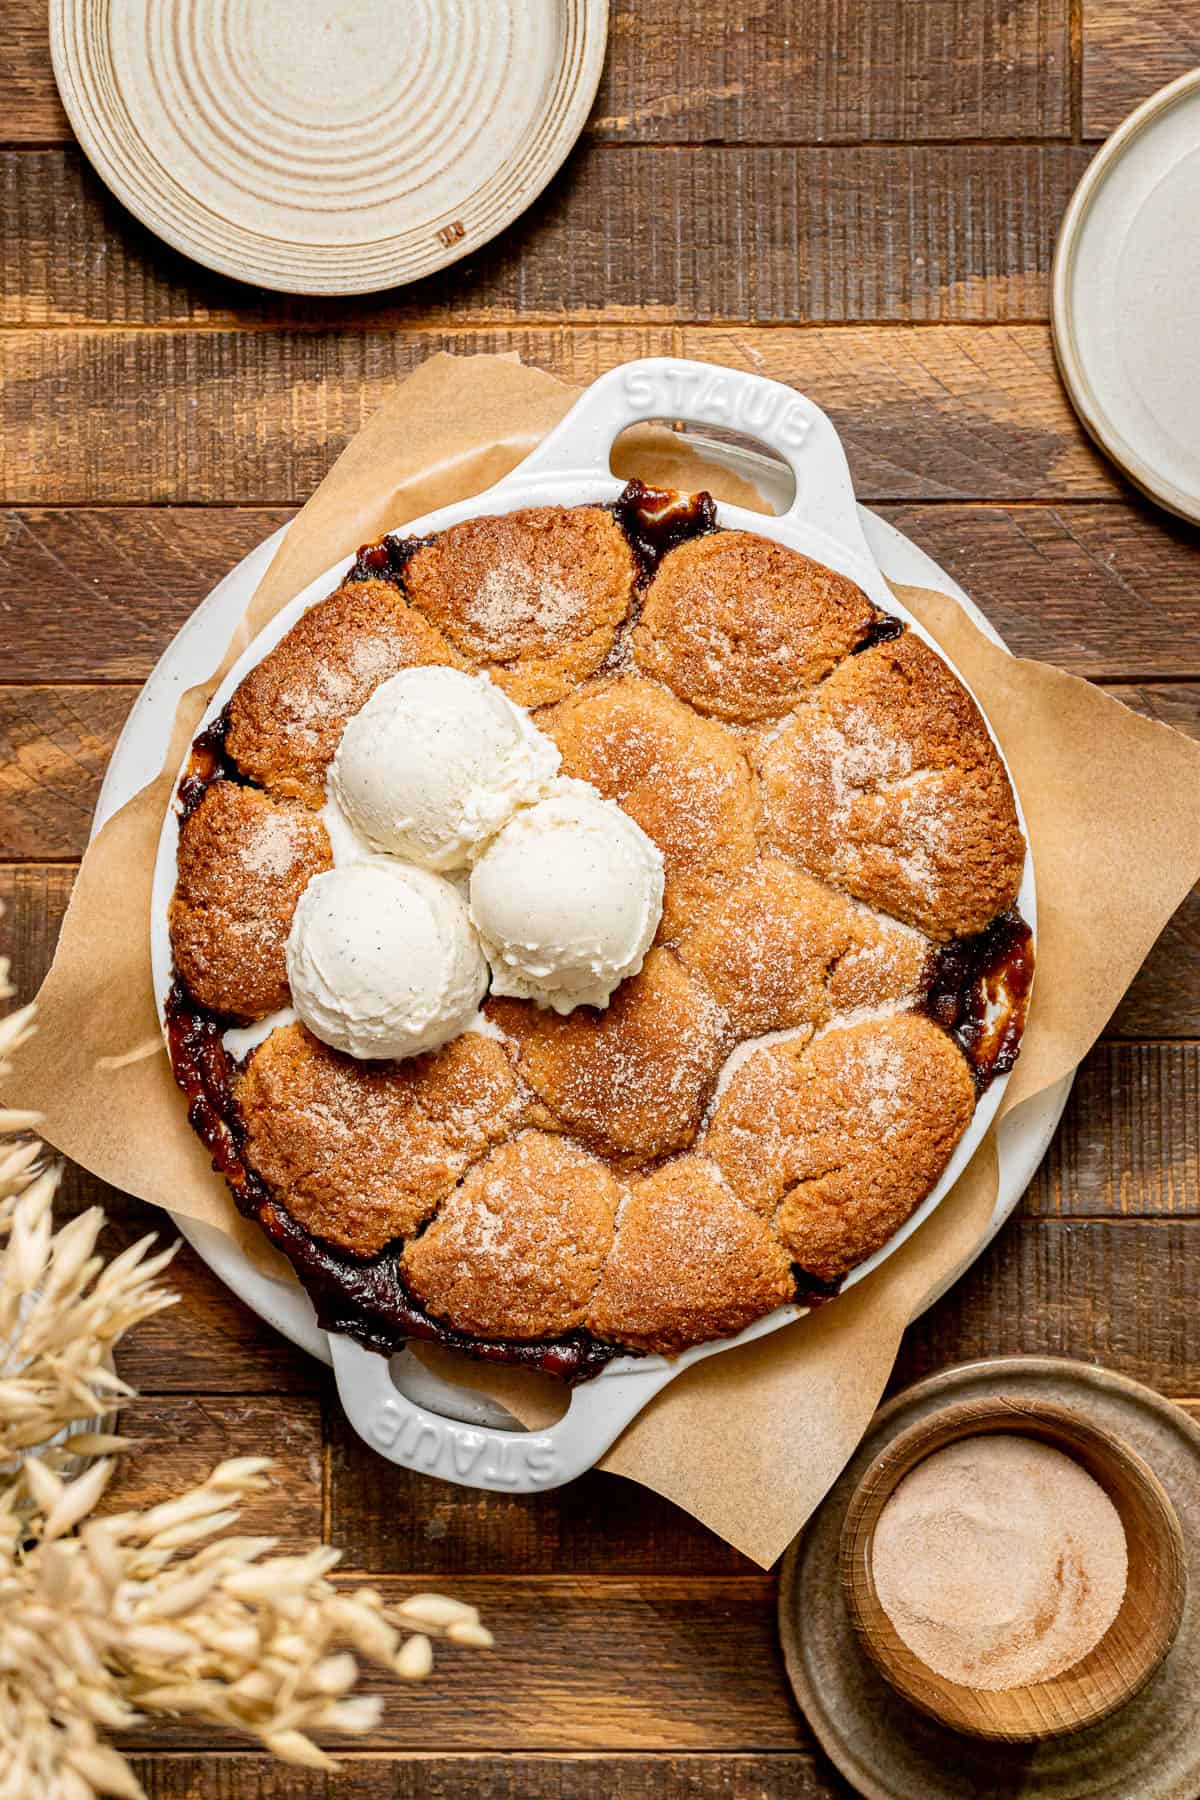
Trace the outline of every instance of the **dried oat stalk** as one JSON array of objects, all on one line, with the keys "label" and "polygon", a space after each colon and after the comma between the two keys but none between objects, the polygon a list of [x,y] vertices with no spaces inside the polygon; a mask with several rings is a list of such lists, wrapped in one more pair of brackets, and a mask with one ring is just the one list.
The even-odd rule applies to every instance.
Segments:
[{"label": "dried oat stalk", "polygon": [[[335,1766],[314,1735],[359,1733],[376,1725],[383,1702],[354,1693],[360,1655],[407,1681],[422,1679],[432,1668],[432,1637],[484,1648],[493,1642],[474,1608],[436,1594],[418,1594],[391,1608],[371,1588],[343,1589],[328,1579],[341,1553],[324,1545],[302,1555],[276,1555],[276,1539],[234,1533],[242,1502],[268,1486],[268,1460],[249,1456],[224,1462],[193,1490],[148,1511],[94,1515],[126,1439],[90,1427],[113,1405],[135,1397],[111,1369],[111,1351],[126,1330],[176,1299],[158,1280],[173,1251],[154,1252],[149,1236],[107,1263],[95,1248],[105,1217],[97,1207],[56,1231],[51,1210],[59,1172],[45,1166],[33,1116],[0,1111],[0,1800],[93,1800],[96,1795],[142,1796],[130,1766],[104,1737],[150,1714],[187,1715],[247,1732],[284,1760],[319,1768]],[[33,1009],[0,1020],[0,1067],[33,1027]],[[0,958],[0,998],[9,994],[7,964]]]}]

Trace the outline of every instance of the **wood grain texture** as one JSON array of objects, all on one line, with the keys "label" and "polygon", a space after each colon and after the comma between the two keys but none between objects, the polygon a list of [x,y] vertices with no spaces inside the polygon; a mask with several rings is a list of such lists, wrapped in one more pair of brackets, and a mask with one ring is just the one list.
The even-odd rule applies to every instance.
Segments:
[{"label": "wood grain texture", "polygon": [[[849,7],[832,0],[804,0],[782,7],[765,0],[714,0],[699,13],[663,11],[647,0],[617,0],[611,9],[608,60],[589,129],[593,135],[623,142],[733,140],[768,142],[867,139],[1058,137],[1069,135],[1068,0],[925,0],[917,7],[900,0],[861,0]],[[0,142],[66,141],[71,133],[54,88],[42,0],[7,0],[4,59],[0,66]]]},{"label": "wood grain texture", "polygon": [[617,0],[610,12],[610,53],[591,125],[592,134],[625,140],[788,140],[1052,137],[1069,134],[1068,8],[1064,0],[858,0],[853,5],[830,0],[712,0],[702,8],[660,9],[643,0]]},{"label": "wood grain texture", "polygon": [[269,1490],[251,1497],[241,1510],[238,1531],[277,1537],[281,1552],[305,1552],[323,1539],[323,1461],[320,1405],[315,1395],[292,1395],[283,1404],[275,1399],[223,1395],[142,1397],[121,1410],[119,1430],[138,1440],[137,1451],[120,1459],[104,1500],[104,1511],[148,1508],[169,1500],[205,1478],[214,1465],[233,1456],[260,1455],[273,1459]]},{"label": "wood grain texture", "polygon": [[782,1752],[749,1756],[726,1753],[696,1755],[578,1754],[567,1756],[491,1754],[485,1758],[433,1752],[390,1756],[337,1749],[340,1767],[334,1775],[286,1767],[255,1753],[138,1757],[134,1766],[150,1800],[612,1800],[616,1793],[626,1800],[846,1800],[853,1794],[822,1757]]},{"label": "wood grain texture", "polygon": [[[889,520],[936,559],[966,589],[1016,654],[1036,657],[1090,678],[1151,680],[1200,672],[1200,613],[1195,598],[1200,575],[1200,531],[1151,508],[1147,503],[1131,499],[1122,503],[1037,506],[905,506],[884,509]],[[1171,713],[1168,722],[1179,724],[1188,711]]]},{"label": "wood grain texture", "polygon": [[1067,1217],[1200,1217],[1200,1047],[1189,1043],[1118,1043],[1102,1041],[1082,1063],[1063,1121],[1028,1192],[1026,1210],[1040,1215]]},{"label": "wood grain texture", "polygon": [[[1058,1139],[1034,1184],[1039,1211],[1069,1216],[1200,1213],[1200,1046],[1188,1040],[1200,1035],[1200,896],[1192,895],[1152,952],[1113,1023],[1162,1040],[1151,1043],[1103,1041],[1086,1060]],[[0,866],[0,902],[6,909],[0,924],[0,948],[13,956],[21,998],[32,996],[49,964],[74,873],[70,865]]]},{"label": "wood grain texture", "polygon": [[[179,1296],[179,1305],[142,1324],[121,1343],[120,1374],[142,1394],[182,1396],[241,1395],[266,1397],[271,1405],[292,1408],[298,1396],[321,1395],[327,1382],[324,1366],[297,1349],[232,1295],[188,1245],[182,1243],[168,1274],[169,1285]],[[125,1196],[113,1202],[113,1192],[82,1171],[76,1171],[70,1204],[96,1200],[109,1206],[112,1221],[101,1247],[111,1257],[148,1231],[157,1231],[162,1242],[179,1242],[177,1229],[167,1214]]]},{"label": "wood grain texture", "polygon": [[906,1334],[891,1382],[893,1390],[951,1363],[992,1355],[1039,1354],[1073,1357],[1107,1366],[1172,1396],[1200,1395],[1200,1313],[1194,1303],[1196,1266],[1200,1251],[1200,1219],[1124,1219],[1082,1222],[1019,1216],[1004,1229],[996,1245]]},{"label": "wood grain texture", "polygon": [[1171,0],[1082,0],[1083,50],[1082,124],[1084,138],[1104,138],[1130,111],[1162,86],[1200,64],[1200,12],[1192,5],[1174,5]]},{"label": "wood grain texture", "polygon": [[1058,383],[1048,331],[1040,326],[824,327],[797,329],[646,326],[443,332],[282,333],[179,330],[8,331],[0,334],[0,504],[228,502],[289,505],[307,497],[348,440],[400,379],[435,350],[519,354],[579,385],[621,361],[650,354],[679,354],[754,370],[805,390],[829,411],[843,436],[862,500],[961,499],[1020,500],[1106,497],[1121,491],[1116,477],[1085,439]]},{"label": "wood grain texture", "polygon": [[138,690],[125,687],[0,687],[0,856],[19,861],[79,856],[86,845],[95,803],[111,751]]},{"label": "wood grain texture", "polygon": [[[1018,1215],[965,1278],[905,1335],[891,1389],[955,1362],[995,1354],[1054,1354],[1102,1362],[1169,1392],[1185,1396],[1200,1391],[1200,1334],[1194,1316],[1194,1259],[1200,1252],[1200,1221],[1067,1221]],[[442,1487],[391,1470],[386,1487],[373,1489],[374,1456],[331,1413],[331,1532],[346,1551],[347,1567],[408,1573],[426,1580],[450,1580],[478,1569],[502,1567],[511,1574],[725,1574],[750,1567],[691,1520],[617,1477],[599,1474],[530,1502]]]},{"label": "wood grain texture", "polygon": [[0,141],[36,143],[71,140],[72,134],[55,87],[49,49],[48,8],[37,0],[6,0],[3,28],[3,55],[0,59]]},{"label": "wood grain texture", "polygon": [[[1037,656],[1090,678],[1139,682],[1200,672],[1200,614],[1195,599],[1200,573],[1200,532],[1132,499],[1043,506],[914,503],[880,508],[882,514],[931,554],[969,591],[1018,654]],[[0,601],[8,604],[4,619],[4,680],[16,682],[140,682],[196,606],[239,559],[291,516],[290,508],[207,507],[11,508],[0,515]],[[1155,710],[1175,724],[1183,716],[1165,688],[1156,690]]]},{"label": "wood grain texture", "polygon": [[843,147],[839,148],[633,147],[619,152],[593,145],[582,148],[523,219],[480,253],[427,280],[364,299],[316,301],[271,294],[204,271],[153,237],[118,206],[76,149],[0,152],[0,323],[35,325],[95,323],[148,324],[453,325],[593,319],[734,320],[756,323],[853,320],[1016,321],[1047,318],[1049,261],[1058,222],[1090,153],[1065,145]]},{"label": "wood grain texture", "polygon": [[3,679],[10,681],[143,681],[172,637],[208,593],[240,559],[291,517],[291,508],[260,509],[232,506],[215,509],[162,508],[73,510],[10,509],[0,514],[0,602],[3,606]]},{"label": "wood grain texture", "polygon": [[[682,353],[764,372],[812,393],[844,431],[859,489],[964,582],[1016,649],[1111,683],[1140,711],[1200,731],[1199,535],[1144,507],[1090,448],[1060,392],[1046,329],[1046,273],[1058,217],[1098,137],[1144,95],[1200,58],[1196,13],[1155,0],[717,0],[689,12],[613,0],[610,56],[589,132],[542,200],[495,245],[419,286],[349,302],[288,300],[208,274],[152,239],[108,196],[72,142],[49,72],[45,0],[9,0],[0,34],[0,145],[0,229],[0,581],[0,936],[29,992],[49,960],[73,876],[81,848],[102,769],[127,704],[172,634],[232,564],[290,515],[392,385],[434,349],[514,351],[580,384],[628,356]],[[324,1528],[345,1546],[351,1578],[461,1591],[481,1605],[500,1641],[490,1655],[445,1651],[427,1689],[388,1691],[385,1727],[334,1775],[290,1769],[207,1727],[159,1725],[134,1737],[149,1800],[726,1800],[849,1800],[850,1791],[815,1750],[786,1687],[775,1642],[773,1584],[686,1516],[635,1486],[599,1474],[532,1502],[448,1488],[386,1469],[347,1432],[327,1372],[261,1324],[185,1248],[171,1272],[183,1303],[130,1335],[121,1371],[145,1392],[125,1421],[150,1439],[113,1503],[162,1499],[222,1455],[265,1448],[278,1458],[279,1484],[248,1520],[298,1548]],[[1018,1215],[971,1273],[905,1336],[895,1382],[994,1351],[1058,1352],[1103,1362],[1177,1395],[1200,1395],[1195,1279],[1200,1243],[1200,906],[1195,893],[1168,927],[1080,1075],[1063,1126]],[[103,1202],[113,1250],[167,1219],[72,1168],[62,1184],[63,1211]],[[1071,19],[1081,30],[1083,69],[1070,65]]]},{"label": "wood grain texture", "polygon": [[[790,1696],[776,1634],[773,1580],[761,1575],[686,1578],[526,1577],[455,1577],[446,1590],[477,1606],[496,1632],[496,1647],[488,1653],[438,1645],[435,1676],[419,1690],[405,1689],[385,1675],[364,1667],[362,1690],[387,1696],[382,1723],[361,1742],[365,1748],[490,1752],[587,1750],[666,1751],[811,1750],[813,1741]],[[121,1734],[123,1742],[145,1749],[185,1748],[212,1741],[231,1748],[235,1740],[186,1721],[155,1720],[153,1726]],[[414,1582],[382,1575],[371,1582],[385,1598],[399,1600],[413,1591]]]},{"label": "wood grain texture", "polygon": [[593,1471],[566,1487],[542,1495],[518,1496],[479,1493],[392,1468],[385,1483],[375,1481],[379,1458],[353,1433],[332,1393],[324,1427],[330,1447],[330,1534],[345,1552],[345,1568],[456,1578],[486,1568],[542,1575],[596,1571],[634,1575],[751,1574],[755,1566],[685,1513],[649,1491],[612,1475]]}]

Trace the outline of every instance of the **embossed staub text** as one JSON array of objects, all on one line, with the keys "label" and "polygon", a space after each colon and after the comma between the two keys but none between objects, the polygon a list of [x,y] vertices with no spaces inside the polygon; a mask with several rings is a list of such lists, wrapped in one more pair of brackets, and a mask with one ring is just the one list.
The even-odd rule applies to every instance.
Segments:
[{"label": "embossed staub text", "polygon": [[381,1450],[402,1456],[407,1465],[449,1479],[500,1489],[524,1490],[533,1485],[552,1485],[557,1472],[554,1446],[548,1437],[535,1434],[480,1432],[425,1414],[418,1414],[390,1400],[383,1400],[370,1418],[369,1437]]},{"label": "embossed staub text", "polygon": [[753,436],[765,436],[778,445],[798,450],[804,446],[814,423],[809,403],[782,385],[722,369],[670,363],[651,369],[634,364],[625,374],[624,394],[629,405],[644,417],[681,418],[718,425]]}]

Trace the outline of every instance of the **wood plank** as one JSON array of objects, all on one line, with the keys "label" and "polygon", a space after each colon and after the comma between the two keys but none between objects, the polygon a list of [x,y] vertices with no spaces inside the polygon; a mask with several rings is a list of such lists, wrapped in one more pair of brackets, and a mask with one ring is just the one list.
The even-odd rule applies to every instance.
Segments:
[{"label": "wood plank", "polygon": [[8,142],[48,142],[69,141],[73,136],[55,86],[49,48],[48,7],[35,0],[7,0],[4,18],[4,55],[0,65],[0,140]]},{"label": "wood plank", "polygon": [[579,1754],[571,1756],[515,1756],[500,1752],[481,1757],[430,1752],[385,1756],[338,1748],[339,1768],[336,1776],[290,1767],[253,1752],[138,1757],[134,1766],[150,1800],[610,1800],[618,1792],[623,1800],[767,1800],[771,1796],[800,1800],[848,1800],[852,1792],[823,1757],[777,1752],[749,1756],[725,1753],[697,1755]]},{"label": "wood plank", "polygon": [[[298,1349],[253,1313],[210,1270],[185,1243],[169,1268],[168,1284],[179,1296],[179,1305],[136,1327],[122,1343],[119,1355],[120,1374],[145,1395],[265,1395],[277,1405],[293,1406],[296,1396],[322,1393],[327,1379],[325,1366]],[[112,1255],[149,1230],[158,1230],[162,1242],[176,1241],[179,1232],[167,1215],[127,1197],[105,1240],[106,1254]],[[94,1178],[77,1172],[84,1196],[95,1190]]]},{"label": "wood plank", "polygon": [[1072,1357],[1114,1368],[1171,1396],[1193,1397],[1200,1393],[1200,1311],[1195,1304],[1195,1272],[1200,1254],[1200,1219],[1070,1221],[1017,1216],[980,1260],[904,1337],[891,1384],[894,1389],[946,1365],[963,1360],[1015,1354],[1043,1354]]},{"label": "wood plank", "polygon": [[[1107,1028],[1110,1034],[1126,1037],[1200,1036],[1200,1008],[1192,1007],[1187,996],[1200,993],[1200,886],[1196,886],[1173,915],[1122,1000]],[[1200,738],[1200,685],[1184,683],[1159,687],[1143,685],[1113,688],[1113,693],[1140,712],[1193,737]]]},{"label": "wood plank", "polygon": [[[0,860],[36,862],[78,857],[86,849],[95,803],[110,756],[138,689],[130,687],[29,686],[0,687]],[[1141,690],[1164,698],[1159,709],[1165,711],[1178,694],[1186,695],[1175,707],[1200,736],[1200,683],[1193,687]],[[1169,970],[1175,1008],[1200,986],[1200,964],[1194,967],[1186,930],[1175,946],[1187,951],[1188,979],[1173,965]],[[1163,1016],[1171,1023],[1178,1015],[1168,1009]],[[1120,689],[1121,694],[1136,695],[1138,690]]]},{"label": "wood plank", "polygon": [[533,1496],[483,1494],[398,1469],[389,1470],[386,1483],[378,1482],[379,1459],[351,1429],[332,1394],[324,1430],[330,1447],[330,1537],[345,1553],[344,1569],[404,1573],[451,1583],[482,1568],[543,1575],[591,1571],[627,1575],[680,1575],[754,1573],[754,1566],[686,1513],[650,1491],[603,1472],[591,1472],[564,1488]]},{"label": "wood plank", "polygon": [[[611,9],[608,60],[590,127],[595,136],[622,141],[823,141],[838,139],[1065,137],[1069,132],[1067,0],[933,0],[916,8],[897,0],[863,0],[849,8],[818,0],[781,8],[753,0],[715,0],[700,14],[665,12],[647,0],[618,0]],[[39,0],[10,0],[6,12],[6,59],[0,74],[0,142],[68,141],[71,134],[53,84],[44,7]]]},{"label": "wood plank", "polygon": [[1172,4],[1170,0],[1082,0],[1083,96],[1083,135],[1087,138],[1105,138],[1133,108],[1161,86],[1200,65],[1200,12],[1193,6]]},{"label": "wood plank", "polygon": [[6,680],[101,681],[143,681],[176,631],[231,567],[293,515],[291,509],[225,508],[142,508],[134,511],[13,509],[0,514],[0,594],[4,608],[4,668]]},{"label": "wood plank", "polygon": [[[1200,673],[1200,613],[1194,601],[1200,576],[1200,531],[1131,498],[1123,503],[1038,506],[908,506],[884,508],[885,516],[937,560],[967,590],[1016,654],[1036,657],[1090,678],[1151,680]],[[1155,715],[1165,717],[1168,690],[1162,690]],[[1181,723],[1173,712],[1167,722]]]},{"label": "wood plank", "polygon": [[[777,1637],[773,1579],[759,1575],[727,1578],[455,1578],[447,1590],[478,1606],[498,1641],[488,1653],[439,1645],[434,1677],[416,1693],[365,1667],[362,1690],[386,1695],[384,1720],[362,1743],[364,1748],[487,1752],[584,1750],[677,1751],[812,1750],[812,1739],[787,1686]],[[236,1740],[184,1721],[156,1720],[152,1726],[121,1735],[122,1741],[140,1749],[189,1748],[214,1742],[232,1748]],[[400,1600],[414,1584],[386,1576],[371,1582],[386,1598]]]},{"label": "wood plank", "polygon": [[[1094,679],[1142,681],[1200,673],[1200,617],[1194,600],[1200,572],[1200,532],[1132,500],[1048,506],[913,504],[880,507],[884,516],[930,552],[973,595],[1016,653],[1037,656]],[[291,516],[289,508],[124,508],[12,508],[0,516],[0,595],[4,600],[5,679],[23,682],[141,681],[171,637],[232,565]],[[1154,708],[1161,712],[1174,690],[1155,689]]]},{"label": "wood plank", "polygon": [[217,1463],[236,1456],[259,1455],[274,1459],[268,1491],[250,1497],[240,1513],[238,1531],[277,1537],[281,1552],[303,1552],[323,1540],[323,1460],[320,1405],[316,1395],[292,1395],[282,1404],[275,1398],[216,1395],[205,1396],[143,1397],[121,1410],[119,1430],[139,1440],[137,1449],[117,1460],[117,1472],[104,1497],[104,1511],[144,1509],[172,1499],[204,1479]]},{"label": "wood plank", "polygon": [[[1193,1260],[1200,1252],[1200,1220],[1076,1221],[1035,1217],[1029,1209],[1017,1217],[962,1281],[905,1335],[892,1388],[959,1360],[992,1355],[1047,1353],[1101,1362],[1177,1395],[1195,1394],[1200,1376],[1200,1330],[1195,1321]],[[685,1514],[611,1476],[594,1473],[571,1486],[528,1500],[478,1494],[389,1470],[386,1485],[371,1480],[378,1461],[353,1435],[332,1404],[326,1427],[330,1442],[331,1537],[346,1551],[346,1568],[393,1572],[453,1586],[473,1569],[502,1568],[512,1574],[722,1574],[748,1570],[749,1565]],[[1192,1161],[1190,1207],[1196,1213],[1196,1162]],[[1027,1206],[1045,1205],[1045,1195],[1035,1186]]]},{"label": "wood plank", "polygon": [[609,60],[590,127],[594,134],[623,139],[742,141],[1031,137],[1069,136],[1068,6],[1061,0],[926,0],[915,6],[900,0],[861,0],[847,7],[824,0],[794,0],[784,7],[757,0],[711,0],[704,8],[660,9],[643,0],[621,0],[611,8]]},{"label": "wood plank", "polygon": [[733,328],[683,328],[677,348],[682,355],[748,369],[795,386],[827,410],[843,436],[859,499],[865,502],[911,499],[1039,500],[1106,497],[1123,490],[1110,469],[1084,439],[1058,380],[1048,333],[1037,327],[814,327],[808,330],[755,332]]},{"label": "wood plank", "polygon": [[1107,1028],[1110,1033],[1128,1038],[1200,1036],[1200,1010],[1192,997],[1200,993],[1200,888],[1194,888],[1167,924],[1123,998]]},{"label": "wood plank", "polygon": [[353,334],[152,330],[9,331],[0,335],[0,501],[16,505],[217,502],[288,505],[309,494],[348,440],[404,374],[438,348],[493,353],[513,351],[572,382],[585,383],[620,361],[647,354],[682,354],[759,371],[807,391],[830,411],[843,435],[863,500],[1096,498],[1119,492],[1117,479],[1087,441],[1058,383],[1048,331],[1040,326],[825,327],[770,329],[660,326],[437,333],[367,331]]},{"label": "wood plank", "polygon": [[[0,857],[17,861],[79,856],[85,847],[100,783],[119,729],[137,691],[131,688],[21,687],[0,690]],[[1168,923],[1115,1014],[1109,1031],[1121,1037],[1200,1037],[1200,891],[1193,891]],[[13,942],[21,968],[47,967],[73,873],[68,869],[60,875],[42,867],[17,878],[22,898],[3,936]],[[1112,692],[1138,710],[1200,738],[1200,683],[1164,686],[1115,687]]]},{"label": "wood plank", "polygon": [[1025,321],[1047,317],[1049,263],[1059,220],[1090,153],[1067,145],[796,148],[611,148],[585,146],[520,222],[479,253],[426,281],[361,299],[321,301],[276,295],[207,272],[161,243],[118,206],[76,149],[0,152],[0,322],[31,325],[79,323],[342,326],[556,323],[565,319],[738,320],[757,323],[854,320]]},{"label": "wood plank", "polygon": [[[1048,1164],[1038,1179],[1039,1211],[1076,1216],[1115,1215],[1130,1211],[1150,1215],[1200,1212],[1194,1098],[1200,1078],[1200,1046],[1185,1039],[1200,1037],[1200,897],[1193,894],[1156,946],[1115,1019],[1115,1025],[1166,1041],[1150,1043],[1102,1042],[1086,1061],[1062,1131],[1073,1133],[1060,1166]],[[0,929],[0,946],[11,955],[21,998],[33,995],[49,963],[75,871],[68,865],[0,866],[0,902],[6,909]]]},{"label": "wood plank", "polygon": [[1036,1215],[1070,1217],[1200,1218],[1200,1046],[1186,1043],[1116,1043],[1102,1041],[1081,1064],[1063,1121],[1026,1197],[1026,1211]]},{"label": "wood plank", "polygon": [[130,687],[25,686],[0,688],[0,855],[15,861],[79,856],[86,845],[95,803],[114,744],[138,690]]}]

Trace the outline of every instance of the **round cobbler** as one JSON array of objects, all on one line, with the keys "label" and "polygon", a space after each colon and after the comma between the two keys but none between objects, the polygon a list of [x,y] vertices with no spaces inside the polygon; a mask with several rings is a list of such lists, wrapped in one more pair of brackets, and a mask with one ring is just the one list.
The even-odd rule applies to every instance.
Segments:
[{"label": "round cobbler", "polygon": [[[365,548],[338,591],[310,608],[244,678],[219,721],[199,738],[180,790],[178,881],[169,916],[176,977],[167,1016],[173,1064],[191,1113],[242,1207],[292,1259],[324,1323],[385,1352],[421,1335],[578,1379],[621,1352],[666,1352],[736,1332],[788,1301],[821,1299],[896,1232],[940,1180],[989,1080],[1016,1056],[1032,965],[1029,933],[1015,906],[1026,855],[1008,775],[978,708],[938,655],[845,577],[756,533],[720,530],[710,500],[650,494],[633,483],[613,506],[543,507],[467,521],[426,540],[389,537]],[[346,724],[389,676],[431,663],[488,675],[554,741],[566,776],[590,783],[639,825],[663,854],[664,900],[655,945],[606,1006],[556,1014],[527,1000],[491,996],[465,1032],[438,1051],[399,1062],[360,1062],[322,1044],[290,1013],[284,948],[300,893],[335,860],[324,817],[327,772]]]}]

